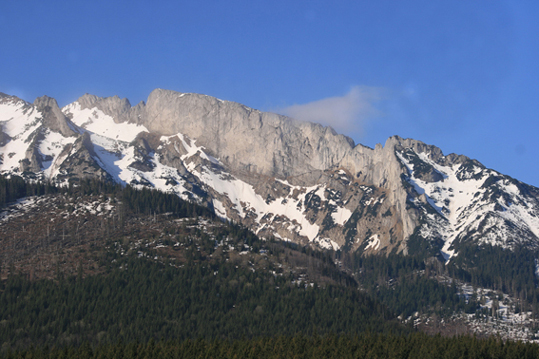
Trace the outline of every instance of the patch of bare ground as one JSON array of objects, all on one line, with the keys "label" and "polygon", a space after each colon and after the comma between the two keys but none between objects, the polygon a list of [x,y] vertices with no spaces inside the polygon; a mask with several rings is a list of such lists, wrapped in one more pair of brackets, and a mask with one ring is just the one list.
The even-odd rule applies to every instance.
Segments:
[{"label": "patch of bare ground", "polygon": [[329,256],[319,256],[288,247],[284,243],[256,240],[256,244],[251,243],[228,224],[202,217],[178,218],[169,214],[137,214],[109,197],[96,195],[80,196],[75,198],[62,194],[26,198],[1,210],[0,217],[0,278],[5,279],[12,273],[22,273],[31,279],[47,278],[52,279],[76,275],[88,276],[105,272],[116,256],[133,255],[171,263],[178,266],[191,263],[228,261],[255,271],[267,271],[277,276],[287,276],[298,285],[326,285],[346,281]]}]

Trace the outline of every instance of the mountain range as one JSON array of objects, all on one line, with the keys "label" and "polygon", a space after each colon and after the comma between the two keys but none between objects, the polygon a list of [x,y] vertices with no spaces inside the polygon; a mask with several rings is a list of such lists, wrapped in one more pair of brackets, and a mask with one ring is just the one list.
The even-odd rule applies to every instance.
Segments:
[{"label": "mountain range", "polygon": [[539,245],[539,189],[487,168],[477,161],[462,155],[444,155],[439,148],[414,140],[395,136],[373,149],[362,145],[328,127],[250,108],[238,103],[220,100],[209,96],[157,89],[150,94],[147,101],[132,107],[128,100],[117,97],[103,98],[87,94],[61,109],[53,98],[43,96],[30,103],[16,97],[0,93],[0,173],[33,181],[46,181],[63,186],[76,186],[79,181],[90,178],[165,191],[206,206],[222,218],[246,226],[262,238],[275,238],[321,248],[366,253],[416,253],[421,251],[444,260],[451,260],[467,244],[498,246],[511,249],[519,246],[536,250]]}]

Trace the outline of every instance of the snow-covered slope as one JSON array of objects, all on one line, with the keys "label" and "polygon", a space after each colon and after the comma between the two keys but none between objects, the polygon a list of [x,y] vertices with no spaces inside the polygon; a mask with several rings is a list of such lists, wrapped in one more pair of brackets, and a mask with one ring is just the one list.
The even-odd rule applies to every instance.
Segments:
[{"label": "snow-covered slope", "polygon": [[[222,218],[242,223],[263,237],[274,237],[324,248],[358,250],[368,253],[407,251],[410,236],[434,243],[446,258],[451,258],[462,244],[471,241],[509,247],[519,243],[534,247],[539,243],[539,190],[486,168],[476,161],[457,155],[444,156],[438,148],[415,141],[393,137],[384,145],[371,149],[359,145],[354,147],[349,139],[321,126],[299,124],[285,118],[262,114],[243,106],[200,96],[179,96],[160,90],[150,105],[140,104],[131,108],[128,101],[115,98],[101,99],[89,94],[60,110],[51,98],[42,98],[31,104],[10,96],[0,95],[0,173],[53,181],[59,184],[75,183],[83,178],[98,178],[136,186],[147,186],[208,205]],[[163,130],[163,124],[182,131]],[[168,106],[164,100],[181,101]],[[188,125],[177,123],[190,120]]]},{"label": "snow-covered slope", "polygon": [[[291,185],[286,179],[259,177],[257,183],[250,183],[240,176],[231,173],[226,164],[209,154],[207,148],[198,145],[197,141],[181,133],[165,136],[151,135],[144,126],[127,123],[118,123],[97,108],[82,108],[79,103],[73,103],[62,109],[80,133],[87,133],[93,145],[93,159],[118,182],[135,186],[149,186],[164,191],[176,193],[182,197],[202,202],[207,201],[222,218],[242,222],[248,225],[256,232],[264,236],[271,236],[303,243],[312,243],[321,247],[337,249],[343,245],[343,238],[352,236],[343,229],[353,213],[355,201],[363,201],[366,207],[378,205],[375,191],[368,186],[353,187],[356,195],[350,195],[346,204],[342,200],[342,191],[336,191],[326,183],[310,186]],[[328,171],[327,176],[334,177],[333,181],[350,184],[349,173],[340,171]],[[351,238],[349,246],[360,245]]]},{"label": "snow-covered slope", "polygon": [[438,154],[432,154],[428,151],[422,152],[407,147],[396,151],[397,156],[407,169],[406,181],[411,185],[416,195],[411,197],[410,201],[422,210],[424,221],[419,232],[424,239],[440,238],[443,242],[442,253],[447,259],[456,253],[460,244],[471,241],[509,248],[517,244],[523,244],[535,248],[539,246],[539,212],[538,189],[486,168],[476,161],[464,158],[453,162]]},{"label": "snow-covered slope", "polygon": [[60,155],[65,147],[75,142],[75,137],[67,137],[44,126],[42,113],[34,106],[16,98],[0,98],[0,132],[2,139],[0,143],[0,173],[23,172],[29,169],[38,169],[38,174],[43,175],[39,178],[47,178],[54,177]]}]

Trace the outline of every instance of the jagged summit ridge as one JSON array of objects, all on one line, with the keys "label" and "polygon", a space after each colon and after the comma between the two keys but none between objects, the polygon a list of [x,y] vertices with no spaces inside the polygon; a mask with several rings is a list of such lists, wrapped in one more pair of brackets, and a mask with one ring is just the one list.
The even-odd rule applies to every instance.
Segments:
[{"label": "jagged summit ridge", "polygon": [[312,123],[300,122],[284,116],[255,110],[234,102],[224,101],[205,95],[180,93],[167,90],[158,89],[151,92],[146,104],[140,103],[132,108],[126,99],[121,100],[117,97],[100,98],[87,94],[78,100],[82,109],[96,107],[113,118],[117,123],[126,122],[139,124],[145,127],[152,133],[168,136],[181,133],[193,138],[211,154],[238,171],[253,172],[270,176],[294,177],[336,166],[345,155],[354,145],[354,141],[344,135],[339,135],[331,128]]},{"label": "jagged summit ridge", "polygon": [[395,136],[373,149],[359,144],[327,127],[249,108],[241,104],[198,94],[188,94],[158,89],[150,94],[147,101],[132,107],[128,100],[117,97],[102,98],[87,94],[60,110],[52,98],[41,97],[32,104],[7,95],[0,95],[0,172],[7,174],[16,174],[35,179],[47,179],[61,184],[75,183],[82,178],[99,178],[137,186],[147,186],[170,192],[213,208],[219,216],[242,223],[262,236],[273,236],[319,247],[372,252],[408,251],[414,248],[408,244],[419,239],[432,244],[433,254],[437,251],[449,258],[465,243],[475,241],[510,247],[518,242],[535,247],[539,241],[539,191],[487,168],[463,155],[444,155],[439,148],[414,140]]}]

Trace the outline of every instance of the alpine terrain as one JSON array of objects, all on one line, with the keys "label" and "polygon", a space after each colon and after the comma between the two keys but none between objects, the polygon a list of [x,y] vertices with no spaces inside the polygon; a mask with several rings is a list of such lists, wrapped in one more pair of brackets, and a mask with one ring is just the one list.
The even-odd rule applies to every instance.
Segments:
[{"label": "alpine terrain", "polygon": [[87,94],[61,109],[53,98],[44,96],[31,103],[0,93],[0,174],[20,176],[27,180],[47,182],[61,186],[75,185],[83,179],[98,179],[141,188],[146,187],[172,193],[210,208],[220,217],[244,225],[263,238],[275,238],[320,248],[365,253],[413,253],[421,251],[449,262],[464,245],[490,245],[508,249],[518,246],[533,249],[539,247],[539,189],[485,167],[477,161],[462,155],[444,155],[438,147],[395,136],[373,149],[359,144],[327,127],[249,108],[243,105],[203,95],[156,89],[149,96],[147,102],[131,106],[128,100],[117,97],[102,98]]}]

